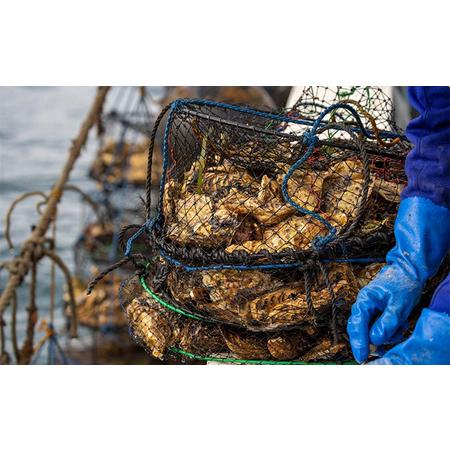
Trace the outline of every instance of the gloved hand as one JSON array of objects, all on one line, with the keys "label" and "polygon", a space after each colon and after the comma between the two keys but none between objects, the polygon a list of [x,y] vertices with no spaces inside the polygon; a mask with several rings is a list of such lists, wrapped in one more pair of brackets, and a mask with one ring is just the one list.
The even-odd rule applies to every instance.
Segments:
[{"label": "gloved hand", "polygon": [[428,278],[436,273],[444,256],[450,248],[450,210],[422,197],[411,197],[401,201],[394,228],[396,245],[387,255],[387,264],[379,273],[376,278],[361,290],[353,307],[347,328],[354,356],[360,364],[368,359],[370,343],[376,346],[388,343],[405,324],[413,308],[419,301],[423,287]]},{"label": "gloved hand", "polygon": [[400,364],[450,364],[450,318],[446,313],[440,312],[425,308],[422,312],[412,335],[402,343],[394,347],[390,350],[382,357],[369,363],[375,365]]}]

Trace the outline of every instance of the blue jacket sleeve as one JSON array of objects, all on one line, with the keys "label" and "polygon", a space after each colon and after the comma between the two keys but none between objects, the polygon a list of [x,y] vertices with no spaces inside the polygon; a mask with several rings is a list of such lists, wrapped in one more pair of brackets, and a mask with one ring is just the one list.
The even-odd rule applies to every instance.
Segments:
[{"label": "blue jacket sleeve", "polygon": [[402,198],[414,197],[418,196],[427,198],[436,204],[450,209],[450,88],[444,86],[422,87],[408,87],[408,94],[411,105],[418,111],[419,116],[408,123],[406,134],[414,147],[406,159],[405,169],[408,179],[408,184],[402,193]]}]

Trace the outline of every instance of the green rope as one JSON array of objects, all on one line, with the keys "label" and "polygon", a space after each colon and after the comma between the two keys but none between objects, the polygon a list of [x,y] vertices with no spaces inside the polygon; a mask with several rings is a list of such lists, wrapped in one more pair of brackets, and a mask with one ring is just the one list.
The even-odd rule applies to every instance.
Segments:
[{"label": "green rope", "polygon": [[[261,360],[255,360],[234,358],[220,357],[204,356],[191,353],[176,347],[172,347],[169,351],[173,353],[177,353],[192,359],[208,362],[215,362],[239,364],[268,365],[340,365],[339,363],[327,361],[328,362],[311,362],[297,361]],[[155,294],[147,285],[143,276],[140,277],[141,284],[146,292],[154,299],[163,306],[170,310],[179,314],[196,320],[207,321],[205,318],[187,312],[168,303]],[[345,361],[340,364],[347,365],[357,364],[353,361]]]},{"label": "green rope", "polygon": [[210,322],[206,318],[190,313],[167,302],[156,295],[147,285],[143,276],[140,277],[141,284],[146,292],[154,299],[162,305],[168,309],[179,314],[195,320],[204,321]]},{"label": "green rope", "polygon": [[[339,365],[339,363],[329,361],[323,362],[308,362],[295,360],[293,361],[267,360],[257,360],[243,359],[223,357],[211,357],[203,356],[192,353],[186,351],[176,347],[172,347],[169,351],[175,353],[194,359],[207,362],[218,362],[225,363],[242,364],[265,365]],[[353,365],[357,363],[351,361],[345,361],[340,364],[345,365]]]}]

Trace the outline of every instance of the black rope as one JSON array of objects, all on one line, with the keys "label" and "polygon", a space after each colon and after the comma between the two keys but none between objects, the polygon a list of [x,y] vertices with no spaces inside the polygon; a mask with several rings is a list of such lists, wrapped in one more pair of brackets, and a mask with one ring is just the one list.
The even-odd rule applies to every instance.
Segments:
[{"label": "black rope", "polygon": [[149,147],[148,152],[147,169],[146,192],[146,215],[147,221],[150,217],[151,213],[151,201],[152,179],[152,168],[153,154],[156,135],[159,126],[164,116],[170,108],[172,104],[168,104],[163,108],[158,116],[155,121],[153,129],[151,134],[151,138]]}]

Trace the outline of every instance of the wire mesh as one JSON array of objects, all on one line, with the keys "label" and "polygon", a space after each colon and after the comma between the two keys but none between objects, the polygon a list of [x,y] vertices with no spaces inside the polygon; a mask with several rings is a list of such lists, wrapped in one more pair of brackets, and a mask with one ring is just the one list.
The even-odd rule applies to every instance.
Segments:
[{"label": "wire mesh", "polygon": [[347,360],[350,355],[345,329],[350,308],[359,290],[377,274],[387,250],[393,245],[393,224],[404,182],[403,163],[409,147],[391,120],[391,106],[380,93],[355,88],[350,94],[338,89],[338,104],[332,105],[314,91],[305,92],[292,110],[279,113],[203,100],[177,100],[162,112],[168,114],[163,141],[163,163],[156,217],[151,216],[151,197],[147,195],[147,217],[145,238],[152,248],[139,266],[140,274],[124,283],[120,296],[134,337],[152,356],[247,362],[303,363]]}]

